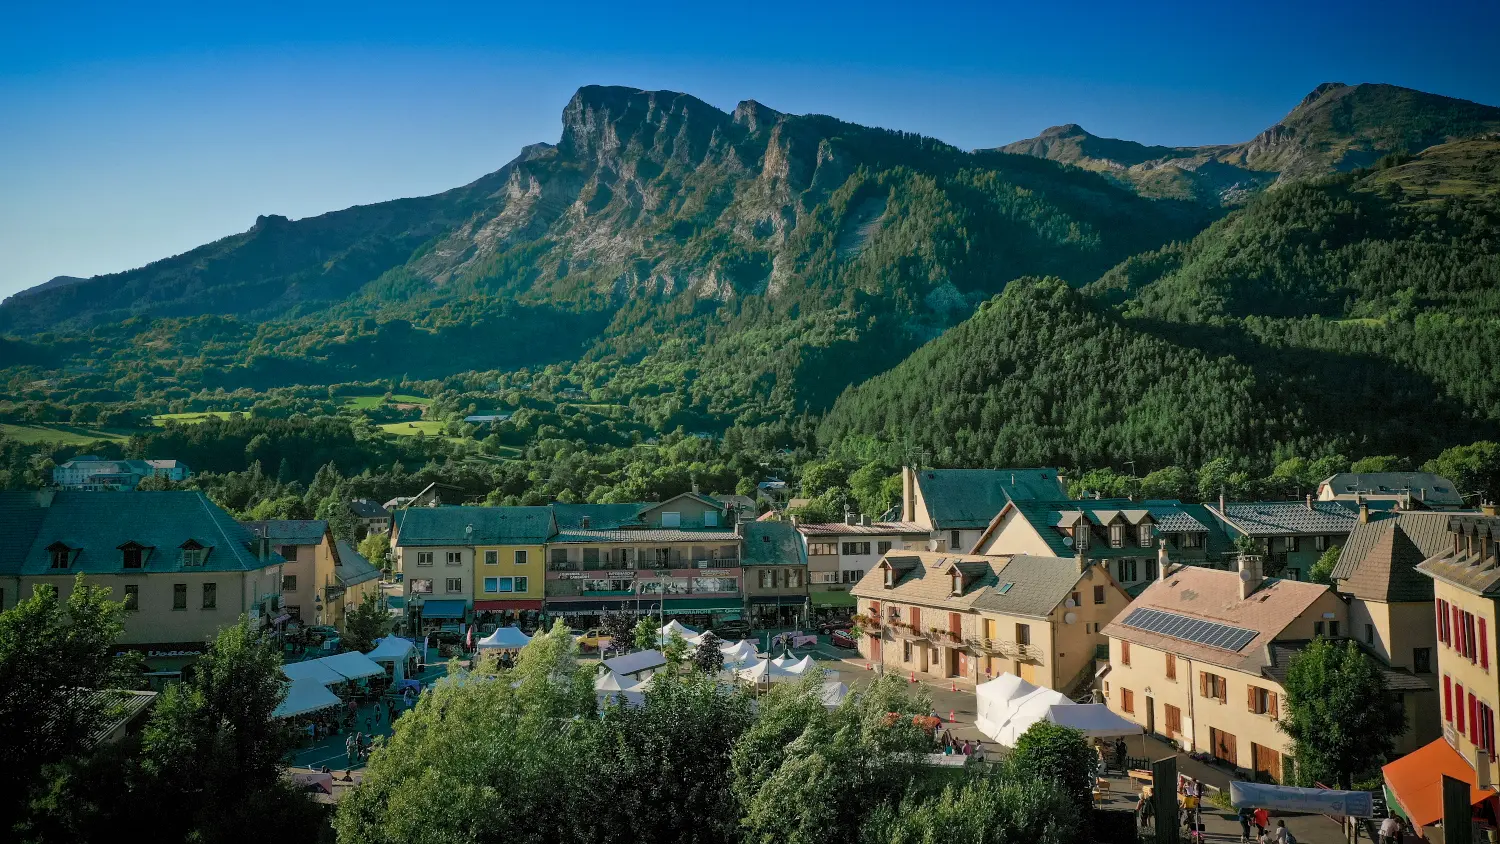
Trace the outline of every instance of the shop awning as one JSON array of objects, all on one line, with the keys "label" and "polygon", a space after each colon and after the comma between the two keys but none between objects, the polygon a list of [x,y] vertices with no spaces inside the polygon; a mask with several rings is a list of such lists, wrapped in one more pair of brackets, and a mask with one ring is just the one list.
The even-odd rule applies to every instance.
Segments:
[{"label": "shop awning", "polygon": [[666,598],[664,612],[673,613],[689,613],[716,614],[732,612],[741,612],[743,607],[739,599],[735,597],[722,597],[718,598]]},{"label": "shop awning", "polygon": [[613,600],[590,600],[568,601],[548,600],[546,609],[550,614],[558,615],[598,613],[602,611],[615,612],[634,612],[638,609],[642,612],[657,613],[659,601],[655,600],[637,600],[632,598]]},{"label": "shop awning", "polygon": [[857,605],[857,598],[849,592],[845,591],[814,590],[809,593],[813,607],[853,607]]},{"label": "shop awning", "polygon": [[475,611],[523,611],[527,610],[538,611],[542,609],[543,601],[539,599],[535,600],[496,600],[476,601],[474,605]]},{"label": "shop awning", "polygon": [[800,595],[750,595],[749,600],[750,604],[761,606],[768,605],[801,606],[806,603],[807,597]]},{"label": "shop awning", "polygon": [[464,600],[429,600],[422,604],[420,610],[423,619],[460,619],[464,618],[466,606]]},{"label": "shop awning", "polygon": [[1478,789],[1476,772],[1444,738],[1439,739],[1383,767],[1382,771],[1388,791],[1394,796],[1401,811],[1418,829],[1441,821],[1443,813],[1442,779],[1445,774],[1470,784],[1470,802],[1475,805],[1492,796],[1493,792]]}]

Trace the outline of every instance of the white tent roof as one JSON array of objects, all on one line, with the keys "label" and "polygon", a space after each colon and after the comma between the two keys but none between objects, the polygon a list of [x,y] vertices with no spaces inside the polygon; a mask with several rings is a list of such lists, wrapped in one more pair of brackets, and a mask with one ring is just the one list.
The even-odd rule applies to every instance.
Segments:
[{"label": "white tent roof", "polygon": [[765,659],[759,659],[754,666],[739,670],[736,675],[745,680],[756,682],[763,680],[776,681],[798,676],[774,664],[773,660]]},{"label": "white tent roof", "polygon": [[341,705],[343,701],[335,695],[319,680],[312,678],[304,678],[293,681],[290,685],[285,699],[274,710],[273,717],[286,718]]},{"label": "white tent roof", "polygon": [[839,706],[847,696],[849,692],[848,685],[834,680],[824,682],[821,694],[821,698],[824,706],[831,709]]},{"label": "white tent roof", "polygon": [[1088,737],[1110,737],[1142,734],[1143,730],[1141,726],[1113,712],[1105,704],[1071,704],[1069,705],[1053,705],[1048,708],[1046,719],[1056,724],[1080,730]]},{"label": "white tent roof", "polygon": [[478,642],[476,646],[479,649],[495,649],[514,650],[522,648],[532,640],[518,627],[513,625],[500,628]]},{"label": "white tent roof", "polygon": [[799,662],[796,658],[784,653],[782,655],[770,660],[777,668],[788,669],[795,665]]},{"label": "white tent roof", "polygon": [[605,670],[596,679],[594,684],[597,692],[623,691],[632,688],[636,685],[636,681],[628,679],[624,683],[615,673]]},{"label": "white tent roof", "polygon": [[815,664],[811,656],[805,656],[800,660],[783,668],[789,672],[800,676],[814,669]]},{"label": "white tent roof", "polygon": [[294,682],[301,680],[314,680],[323,685],[331,685],[345,682],[348,678],[325,663],[324,659],[317,659],[283,665],[281,669],[284,675]]},{"label": "white tent roof", "polygon": [[1050,708],[1057,705],[1066,706],[1074,705],[1065,695],[1052,689],[1033,687],[1029,693],[1015,697],[997,706],[993,704],[983,713],[977,726],[994,740],[1007,747],[1013,747],[1017,739],[1032,725],[1047,718]]},{"label": "white tent roof", "polygon": [[350,680],[385,675],[385,668],[364,654],[351,651],[330,656],[317,660]]},{"label": "white tent roof", "polygon": [[408,639],[392,636],[388,636],[377,641],[375,648],[365,654],[374,661],[397,661],[404,660],[407,656],[415,651],[415,647]]},{"label": "white tent roof", "polygon": [[659,629],[659,635],[662,642],[665,643],[674,631],[685,640],[691,643],[696,644],[701,634],[681,624],[680,622],[674,620]]}]

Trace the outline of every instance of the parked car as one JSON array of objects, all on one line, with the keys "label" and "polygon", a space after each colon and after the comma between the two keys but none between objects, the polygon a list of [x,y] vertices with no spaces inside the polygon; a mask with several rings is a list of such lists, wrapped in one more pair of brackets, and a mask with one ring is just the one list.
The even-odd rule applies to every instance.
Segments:
[{"label": "parked car", "polygon": [[847,631],[852,628],[852,621],[845,619],[837,620],[826,621],[819,624],[817,629],[820,634],[825,635],[830,635],[836,631],[843,630]]},{"label": "parked car", "polygon": [[750,632],[749,624],[741,620],[729,620],[716,623],[712,628],[715,635],[722,640],[733,642],[749,637]]},{"label": "parked car", "polygon": [[830,635],[830,641],[833,646],[846,649],[857,650],[857,643],[848,629],[836,629]]},{"label": "parked car", "polygon": [[438,629],[429,634],[429,641],[433,646],[452,645],[456,646],[462,642],[462,637],[459,632],[442,629]]},{"label": "parked car", "polygon": [[611,636],[601,628],[594,628],[576,637],[581,649],[597,651],[608,644],[611,640]]}]

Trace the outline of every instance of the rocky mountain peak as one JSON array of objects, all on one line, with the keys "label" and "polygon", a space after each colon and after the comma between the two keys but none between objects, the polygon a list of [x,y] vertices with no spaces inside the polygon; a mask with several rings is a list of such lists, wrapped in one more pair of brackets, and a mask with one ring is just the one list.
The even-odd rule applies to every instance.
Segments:
[{"label": "rocky mountain peak", "polygon": [[737,106],[732,115],[732,120],[735,124],[743,127],[751,132],[755,132],[764,126],[768,126],[781,118],[783,114],[752,99],[741,101]]},{"label": "rocky mountain peak", "polygon": [[1086,137],[1091,135],[1079,125],[1075,123],[1069,123],[1061,125],[1049,127],[1039,134],[1042,137]]},{"label": "rocky mountain peak", "polygon": [[699,159],[715,131],[732,124],[729,115],[690,95],[669,91],[648,91],[620,86],[590,85],[578,90],[563,111],[563,133],[557,148],[565,155],[581,159],[593,159],[602,164],[636,146],[653,158],[679,157],[691,160]]},{"label": "rocky mountain peak", "polygon": [[1320,84],[1302,99],[1298,107],[1305,107],[1315,102],[1323,97],[1327,92],[1350,87],[1343,82],[1326,82]]}]

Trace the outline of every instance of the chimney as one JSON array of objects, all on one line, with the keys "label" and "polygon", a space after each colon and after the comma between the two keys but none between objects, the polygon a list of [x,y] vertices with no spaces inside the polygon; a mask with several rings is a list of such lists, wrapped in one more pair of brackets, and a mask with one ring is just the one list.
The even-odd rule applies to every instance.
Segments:
[{"label": "chimney", "polygon": [[867,515],[861,514],[859,518],[859,524],[862,526],[869,526],[871,523],[871,518]]},{"label": "chimney", "polygon": [[1369,521],[1369,506],[1367,501],[1361,496],[1359,500],[1359,522],[1366,525]]},{"label": "chimney", "polygon": [[1313,497],[1311,493],[1310,493],[1305,496],[1305,504],[1306,508],[1310,511],[1314,510],[1313,503]]},{"label": "chimney", "polygon": [[792,514],[790,517],[791,522],[794,527],[800,524],[800,517],[796,514]]},{"label": "chimney", "polygon": [[858,517],[851,511],[846,511],[845,516],[845,524],[852,526],[858,524]]},{"label": "chimney", "polygon": [[902,521],[910,522],[915,521],[915,504],[914,500],[915,470],[909,466],[903,466],[902,471],[903,494],[902,505]]},{"label": "chimney", "polygon": [[1168,553],[1166,539],[1158,539],[1158,547],[1157,556],[1159,577],[1165,579],[1169,574],[1171,567],[1171,562]]},{"label": "chimney", "polygon": [[1489,517],[1495,517],[1500,514],[1500,509],[1495,502],[1480,502],[1480,509],[1482,514]]},{"label": "chimney", "polygon": [[1218,502],[1220,514],[1225,514],[1226,504],[1224,488],[1221,485]]},{"label": "chimney", "polygon": [[694,480],[691,485],[691,489],[692,493],[696,495],[700,493],[698,481]]},{"label": "chimney", "polygon": [[1261,559],[1258,555],[1240,554],[1238,561],[1238,565],[1240,584],[1240,600],[1247,600],[1256,590],[1263,581],[1261,566]]},{"label": "chimney", "polygon": [[1075,561],[1077,572],[1081,575],[1085,573],[1089,567],[1089,563],[1083,550],[1078,550],[1075,555]]}]

